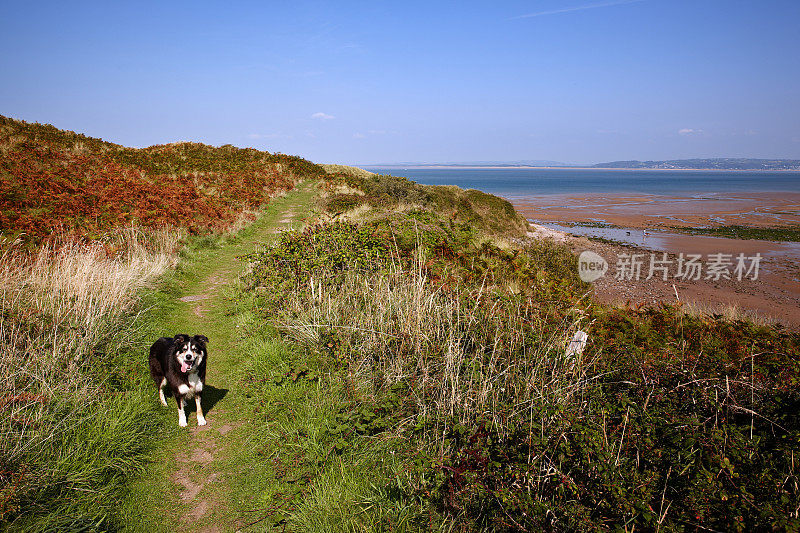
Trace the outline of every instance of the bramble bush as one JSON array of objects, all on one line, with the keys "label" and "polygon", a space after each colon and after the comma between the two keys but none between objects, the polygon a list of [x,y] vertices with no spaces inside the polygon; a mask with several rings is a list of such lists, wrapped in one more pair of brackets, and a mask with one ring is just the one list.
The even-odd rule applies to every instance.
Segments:
[{"label": "bramble bush", "polygon": [[[800,336],[779,327],[691,314],[674,305],[651,308],[610,308],[592,301],[578,276],[574,257],[567,248],[543,241],[507,250],[477,239],[475,228],[422,211],[401,217],[391,215],[363,224],[335,222],[284,235],[279,244],[251,257],[255,265],[247,281],[262,313],[271,318],[281,331],[329,369],[338,369],[353,399],[327,431],[332,454],[346,453],[357,440],[392,433],[398,455],[405,458],[406,482],[392,488],[404,502],[418,502],[418,525],[422,528],[448,523],[456,530],[570,531],[635,529],[678,531],[706,528],[730,531],[797,530],[800,496],[794,458],[800,451]],[[582,357],[565,358],[565,342],[578,327],[590,333],[590,342]]]}]

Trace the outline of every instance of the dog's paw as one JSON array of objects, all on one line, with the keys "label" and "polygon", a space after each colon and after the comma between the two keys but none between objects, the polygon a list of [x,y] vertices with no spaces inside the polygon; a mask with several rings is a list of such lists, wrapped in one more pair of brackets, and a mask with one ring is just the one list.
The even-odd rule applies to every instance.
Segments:
[{"label": "dog's paw", "polygon": [[168,404],[166,400],[162,398],[161,400],[160,398],[160,402],[164,407],[168,407]]},{"label": "dog's paw", "polygon": [[198,425],[199,426],[203,426],[207,424],[207,422],[205,418],[203,417],[198,417],[197,421]]}]

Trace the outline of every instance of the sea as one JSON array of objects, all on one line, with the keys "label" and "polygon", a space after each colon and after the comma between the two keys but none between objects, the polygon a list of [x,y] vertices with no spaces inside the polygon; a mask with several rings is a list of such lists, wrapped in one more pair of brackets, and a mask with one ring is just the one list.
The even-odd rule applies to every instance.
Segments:
[{"label": "sea", "polygon": [[401,176],[425,185],[455,185],[465,189],[476,189],[513,200],[537,196],[567,194],[618,193],[635,193],[661,195],[691,196],[697,194],[744,192],[800,192],[800,172],[788,171],[727,171],[705,170],[657,170],[546,168],[400,168],[362,167],[371,172]]},{"label": "sea", "polygon": [[[409,168],[361,167],[372,172],[404,177],[425,185],[455,185],[465,189],[476,189],[503,197],[513,202],[556,195],[585,194],[643,194],[663,197],[666,202],[678,197],[691,198],[723,197],[731,193],[778,193],[783,192],[800,193],[800,171],[645,170],[633,169],[524,168]],[[605,224],[595,226],[583,224],[576,226],[564,226],[552,222],[528,219],[546,227],[575,235],[600,237],[638,246],[644,245],[653,250],[678,252],[671,243],[681,237],[683,244],[688,238],[661,230],[645,233],[640,229],[611,227]],[[780,243],[775,252],[800,261],[800,243]],[[691,239],[709,239],[709,237],[691,237]]]}]

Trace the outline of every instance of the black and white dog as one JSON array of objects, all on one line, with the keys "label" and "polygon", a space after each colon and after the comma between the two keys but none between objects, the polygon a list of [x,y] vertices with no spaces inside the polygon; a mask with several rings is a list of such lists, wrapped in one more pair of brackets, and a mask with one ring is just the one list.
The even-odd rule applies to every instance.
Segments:
[{"label": "black and white dog", "polygon": [[201,405],[202,390],[205,382],[207,358],[206,344],[208,340],[205,336],[201,335],[190,336],[185,334],[179,334],[172,338],[162,337],[151,346],[149,358],[150,373],[159,391],[160,401],[166,407],[167,403],[164,392],[164,387],[169,386],[172,393],[178,404],[179,423],[180,427],[186,427],[187,423],[185,411],[186,399],[194,397],[196,405],[197,423],[201,426],[206,424]]}]

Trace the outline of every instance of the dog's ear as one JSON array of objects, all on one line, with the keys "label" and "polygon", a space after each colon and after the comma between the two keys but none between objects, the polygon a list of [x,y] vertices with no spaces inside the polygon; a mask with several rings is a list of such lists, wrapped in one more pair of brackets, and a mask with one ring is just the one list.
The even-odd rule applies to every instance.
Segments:
[{"label": "dog's ear", "polygon": [[177,342],[188,342],[189,338],[190,337],[186,334],[179,334],[175,335],[174,340]]},{"label": "dog's ear", "polygon": [[199,335],[197,335],[194,336],[194,340],[203,344],[205,344],[209,342],[208,338],[206,336],[197,334]]}]

